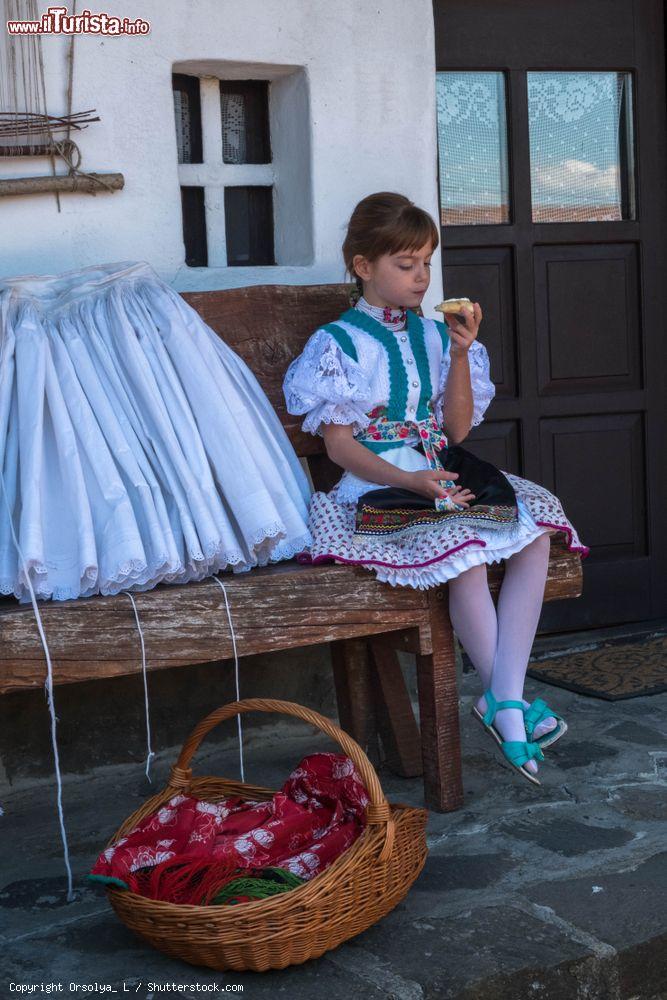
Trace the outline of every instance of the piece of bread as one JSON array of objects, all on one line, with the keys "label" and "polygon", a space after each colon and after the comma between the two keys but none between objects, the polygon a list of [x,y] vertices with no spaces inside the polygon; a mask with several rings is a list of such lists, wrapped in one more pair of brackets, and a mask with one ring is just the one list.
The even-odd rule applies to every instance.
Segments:
[{"label": "piece of bread", "polygon": [[450,313],[453,314],[462,314],[466,312],[474,313],[474,305],[468,297],[448,298],[434,308],[444,314]]}]

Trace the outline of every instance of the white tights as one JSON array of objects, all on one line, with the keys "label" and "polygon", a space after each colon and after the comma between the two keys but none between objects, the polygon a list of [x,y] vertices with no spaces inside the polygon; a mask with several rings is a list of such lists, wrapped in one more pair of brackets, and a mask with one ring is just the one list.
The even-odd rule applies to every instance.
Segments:
[{"label": "white tights", "polygon": [[[542,606],[548,565],[550,543],[548,534],[543,534],[507,560],[496,610],[488,588],[486,563],[472,568],[449,582],[449,611],[454,630],[479,675],[484,691],[491,689],[497,700],[522,700],[526,672]],[[498,712],[495,723],[505,740],[526,741],[523,714],[519,709],[506,709]],[[547,719],[534,731],[537,736],[555,727],[556,719]],[[482,697],[478,702],[478,708],[485,712],[486,702]],[[538,770],[535,762],[531,760],[527,766],[532,771]]]}]

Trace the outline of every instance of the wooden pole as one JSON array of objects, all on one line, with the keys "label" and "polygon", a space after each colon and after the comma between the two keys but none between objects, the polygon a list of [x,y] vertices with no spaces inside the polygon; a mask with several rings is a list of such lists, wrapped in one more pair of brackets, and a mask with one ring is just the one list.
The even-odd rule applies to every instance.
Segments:
[{"label": "wooden pole", "polygon": [[77,192],[97,194],[99,192],[121,190],[124,186],[124,176],[120,173],[110,173],[106,174],[90,173],[91,174],[65,176],[0,179],[0,196],[35,194],[53,192]]}]

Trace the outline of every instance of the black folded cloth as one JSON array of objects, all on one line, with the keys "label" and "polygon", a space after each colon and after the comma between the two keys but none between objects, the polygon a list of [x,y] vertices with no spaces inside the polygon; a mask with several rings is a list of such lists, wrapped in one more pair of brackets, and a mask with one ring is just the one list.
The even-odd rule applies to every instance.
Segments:
[{"label": "black folded cloth", "polygon": [[355,520],[355,534],[389,535],[409,527],[422,524],[436,524],[453,520],[477,523],[488,528],[501,527],[517,522],[518,516],[516,494],[507,477],[491,463],[484,461],[460,446],[456,445],[440,449],[438,456],[445,470],[457,473],[456,485],[470,490],[476,496],[467,509],[456,511],[437,511],[433,500],[412,491],[396,487],[383,487],[364,493],[357,501]]}]

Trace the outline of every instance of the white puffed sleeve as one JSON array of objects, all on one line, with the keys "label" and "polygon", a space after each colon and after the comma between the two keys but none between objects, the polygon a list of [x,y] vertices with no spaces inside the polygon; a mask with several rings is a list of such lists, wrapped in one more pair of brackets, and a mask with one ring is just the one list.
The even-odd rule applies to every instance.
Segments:
[{"label": "white puffed sleeve", "polygon": [[[490,362],[486,347],[476,339],[468,350],[473,400],[473,409],[472,426],[477,426],[482,422],[484,414],[495,394],[495,387],[490,377]],[[436,417],[441,426],[443,422],[443,410],[445,389],[451,363],[449,344],[442,358],[438,389],[434,405]]]},{"label": "white puffed sleeve", "polygon": [[306,432],[317,434],[320,423],[353,424],[353,435],[369,426],[370,420],[365,411],[373,408],[370,393],[370,381],[358,362],[345,353],[333,337],[326,330],[319,329],[309,338],[302,353],[291,362],[284,379],[283,388],[288,412],[295,415],[307,414],[301,428]]}]

